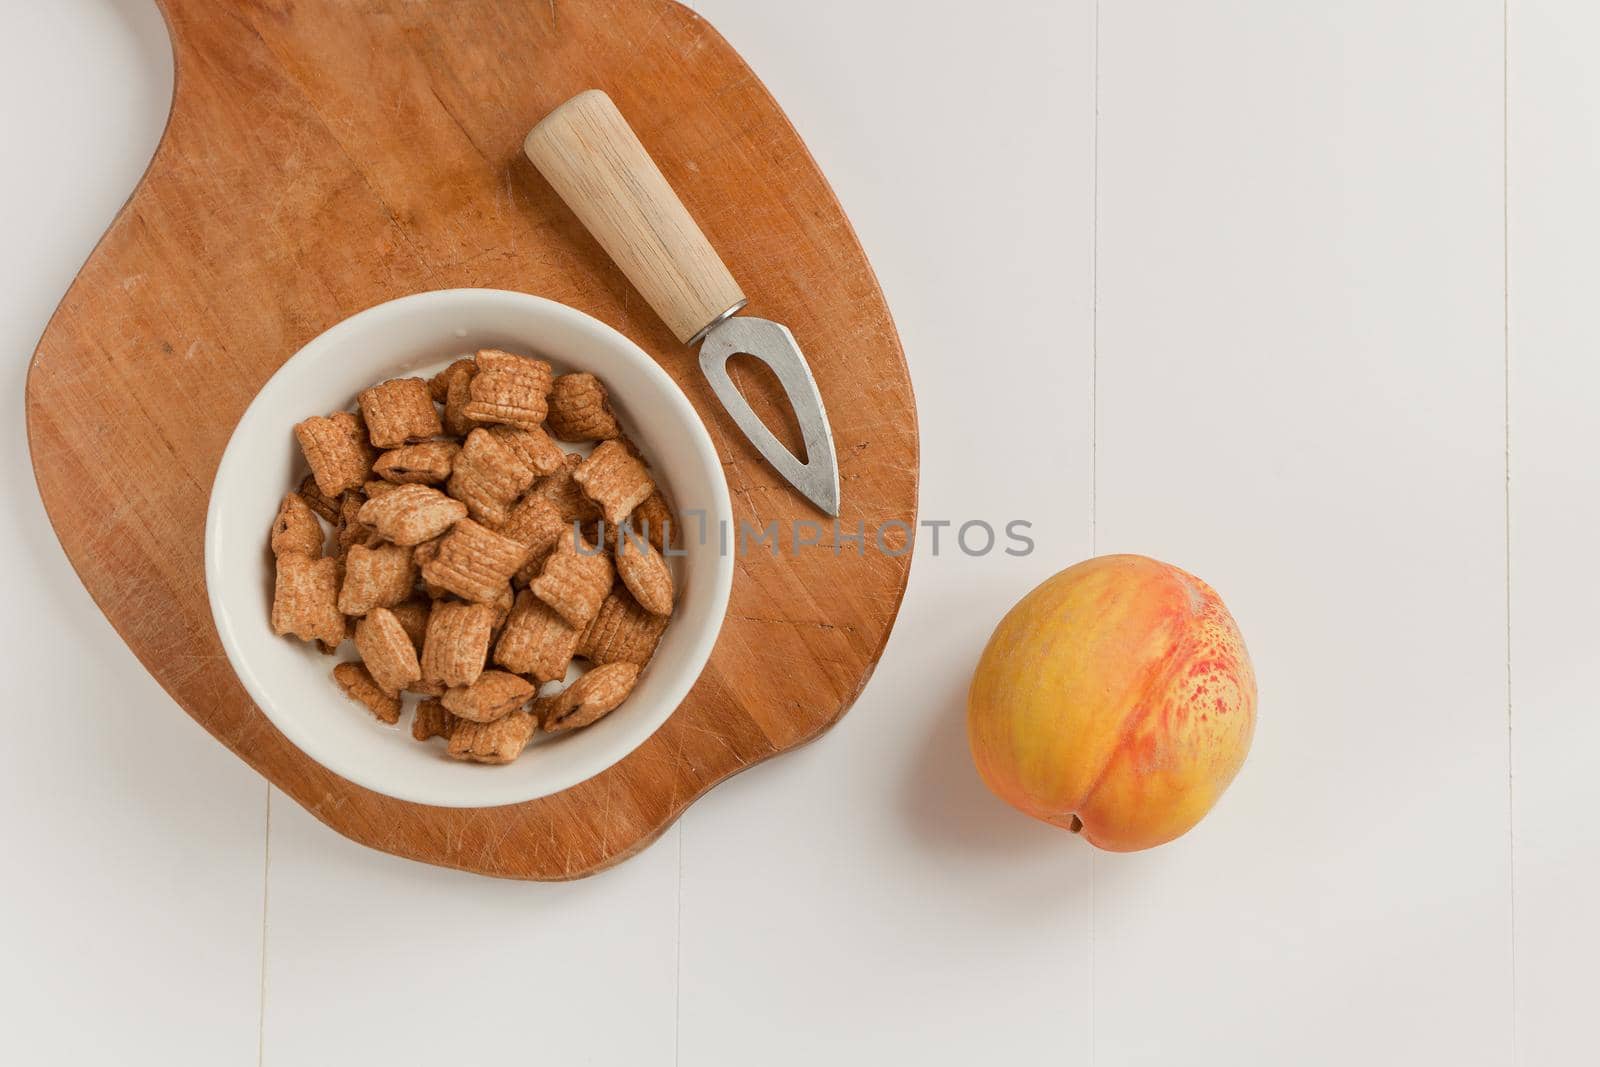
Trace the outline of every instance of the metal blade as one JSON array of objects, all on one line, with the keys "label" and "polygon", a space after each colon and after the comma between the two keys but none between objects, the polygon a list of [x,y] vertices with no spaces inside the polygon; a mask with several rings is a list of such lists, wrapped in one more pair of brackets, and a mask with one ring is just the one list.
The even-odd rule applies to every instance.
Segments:
[{"label": "metal blade", "polygon": [[[807,362],[789,330],[776,322],[736,314],[715,325],[706,335],[700,351],[700,365],[720,401],[742,431],[770,463],[788,481],[821,510],[836,517],[839,512],[839,473],[833,440],[822,398]],[[770,431],[737,388],[726,371],[727,361],[736,354],[747,354],[769,365],[781,383],[795,414],[807,455],[806,463],[792,454]]]}]

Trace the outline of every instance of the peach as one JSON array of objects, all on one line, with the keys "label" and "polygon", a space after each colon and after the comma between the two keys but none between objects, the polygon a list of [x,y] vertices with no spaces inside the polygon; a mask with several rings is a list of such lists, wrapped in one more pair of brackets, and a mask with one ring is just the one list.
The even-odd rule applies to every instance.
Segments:
[{"label": "peach", "polygon": [[1083,834],[1097,848],[1133,852],[1168,842],[1188,831],[1209,811],[1240,769],[1252,741],[1257,692],[1251,663],[1234,620],[1211,586],[1177,568],[1137,554],[1093,558],[1062,571],[1029,593],[1002,620],[983,652],[968,695],[968,738],[977,768],[990,790],[1024,813]]}]

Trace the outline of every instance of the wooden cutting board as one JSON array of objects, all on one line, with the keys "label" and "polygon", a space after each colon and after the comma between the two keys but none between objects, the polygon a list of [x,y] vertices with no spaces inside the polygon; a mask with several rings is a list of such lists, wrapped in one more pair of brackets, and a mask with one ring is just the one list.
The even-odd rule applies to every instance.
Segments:
[{"label": "wooden cutting board", "polygon": [[[715,30],[688,9],[666,0],[450,0],[161,0],[175,48],[176,92],[169,125],[147,174],[69,290],[36,351],[27,386],[28,427],[36,476],[57,535],[88,590],[145,666],[198,723],[321,820],[354,840],[408,858],[505,877],[554,880],[590,874],[640,850],[716,782],[820,735],[850,707],[872,672],[901,601],[911,557],[905,532],[915,524],[918,452],[914,403],[906,366],[884,299],[846,218],[799,137],[754,74]],[[634,339],[672,374],[705,419],[723,455],[736,518],[761,526],[817,517],[746,443],[708,391],[692,353],[677,343],[519,152],[526,130],[555,104],[590,86],[610,92],[751,298],[751,311],[789,324],[810,358],[829,410],[840,456],[843,530],[890,528],[885,551],[832,539],[794,555],[753,552],[739,560],[726,625],[706,671],[680,709],[645,745],[601,776],[547,799],[497,809],[447,810],[397,802],[336,778],[290,745],[251,702],[230,669],[210,620],[203,578],[203,523],[211,481],[232,428],[265,379],[307,340],[356,311],[408,292],[456,286],[511,288],[551,297],[598,317]],[[775,412],[776,385],[750,373],[741,382],[758,408]]]}]

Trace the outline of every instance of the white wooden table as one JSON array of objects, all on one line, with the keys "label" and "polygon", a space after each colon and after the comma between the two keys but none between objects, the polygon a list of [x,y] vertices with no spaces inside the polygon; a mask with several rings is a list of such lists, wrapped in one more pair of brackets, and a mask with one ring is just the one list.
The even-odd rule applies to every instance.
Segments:
[{"label": "white wooden table", "polygon": [[[588,882],[550,886],[504,883],[405,863],[339,839],[205,736],[147,677],[93,607],[56,545],[33,488],[20,409],[26,361],[57,299],[140,173],[158,139],[172,88],[166,36],[148,0],[4,0],[0,52],[4,390],[4,701],[0,799],[7,811],[0,933],[0,1061],[23,1064],[946,1064],[1571,1064],[1590,1058],[1600,867],[1600,716],[1592,673],[1600,659],[1600,363],[1600,8],[1589,0],[1005,0],[704,1],[700,6],[769,84],[833,181],[877,268],[901,330],[920,401],[924,518],[1031,519],[1038,550],[1026,559],[921,554],[883,665],[853,712],[823,742],[722,785],[641,856]],[[985,793],[968,763],[961,719],[966,678],[989,628],[1036,581],[1083,556],[1107,551],[1144,551],[1193,570],[1221,589],[1246,633],[1260,677],[1261,717],[1252,759],[1216,812],[1181,842],[1143,855],[1109,856],[1015,814]],[[1030,456],[1011,478],[991,473],[1006,450]]]}]

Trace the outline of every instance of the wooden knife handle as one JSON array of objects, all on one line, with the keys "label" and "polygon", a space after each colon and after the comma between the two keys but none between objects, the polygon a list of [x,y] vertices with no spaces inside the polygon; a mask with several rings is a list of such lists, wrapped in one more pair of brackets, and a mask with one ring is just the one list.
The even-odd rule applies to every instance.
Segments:
[{"label": "wooden knife handle", "polygon": [[608,95],[599,90],[586,90],[558,106],[529,133],[523,146],[528,157],[609,254],[681,342],[688,343],[709,326],[744,303],[744,294]]}]

